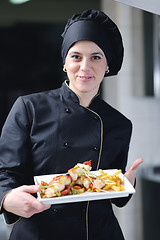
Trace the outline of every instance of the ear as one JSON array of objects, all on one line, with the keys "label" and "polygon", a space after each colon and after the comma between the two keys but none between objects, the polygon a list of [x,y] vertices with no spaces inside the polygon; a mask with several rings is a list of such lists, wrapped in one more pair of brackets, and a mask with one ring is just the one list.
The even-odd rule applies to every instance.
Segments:
[{"label": "ear", "polygon": [[67,72],[66,69],[65,64],[63,67],[63,71],[66,72]]},{"label": "ear", "polygon": [[108,74],[109,72],[109,66],[107,65],[105,74]]}]

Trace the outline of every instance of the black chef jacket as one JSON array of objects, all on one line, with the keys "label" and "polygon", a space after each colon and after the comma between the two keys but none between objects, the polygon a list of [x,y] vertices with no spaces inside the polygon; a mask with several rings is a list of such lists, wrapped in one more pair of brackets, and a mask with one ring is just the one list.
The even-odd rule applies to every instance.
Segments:
[{"label": "black chef jacket", "polygon": [[[59,89],[19,97],[13,106],[8,116],[2,131],[0,142],[0,193],[1,213],[3,213],[7,224],[14,224],[10,239],[15,240],[19,239],[26,240],[32,239],[37,240],[61,239],[92,240],[101,240],[105,239],[116,240],[120,240],[124,239],[121,230],[112,210],[111,200],[102,200],[86,202],[52,205],[50,209],[38,214],[33,215],[31,218],[21,218],[4,210],[2,206],[3,200],[6,194],[12,189],[25,184],[29,185],[34,184],[33,177],[38,175],[58,173],[65,173],[78,162],[82,162],[87,160],[91,160],[92,166],[92,170],[100,169],[120,169],[124,172],[126,167],[128,151],[132,128],[131,122],[124,116],[101,99],[99,95],[94,98],[88,107],[80,106],[78,97],[69,87],[66,80]],[[122,206],[127,202],[127,198],[112,200],[115,204]]]}]

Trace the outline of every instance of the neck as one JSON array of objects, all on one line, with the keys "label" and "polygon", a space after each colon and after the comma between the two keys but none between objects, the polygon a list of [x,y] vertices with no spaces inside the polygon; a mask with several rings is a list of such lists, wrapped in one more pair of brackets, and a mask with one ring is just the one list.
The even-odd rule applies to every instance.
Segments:
[{"label": "neck", "polygon": [[88,91],[84,92],[75,90],[70,83],[71,82],[67,82],[68,85],[73,92],[78,96],[79,100],[79,104],[84,107],[88,107],[94,98],[98,93],[98,89],[93,89],[92,91]]},{"label": "neck", "polygon": [[80,105],[84,107],[88,107],[92,101],[93,99],[97,94],[98,93],[93,94],[95,95],[91,94],[92,95],[86,94],[85,93],[83,94],[78,95],[80,103]]}]

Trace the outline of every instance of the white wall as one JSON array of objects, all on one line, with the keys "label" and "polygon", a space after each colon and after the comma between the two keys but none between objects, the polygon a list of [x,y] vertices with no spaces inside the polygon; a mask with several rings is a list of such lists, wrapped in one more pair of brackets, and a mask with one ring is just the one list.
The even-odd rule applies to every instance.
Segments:
[{"label": "white wall", "polygon": [[140,182],[141,172],[142,168],[147,167],[151,167],[155,165],[160,165],[160,126],[159,128],[160,122],[160,100],[150,97],[137,98],[138,97],[133,98],[123,98],[123,103],[122,101],[121,108],[122,112],[126,115],[132,120],[133,126],[133,133],[130,146],[128,168],[136,158],[141,157],[144,159],[144,162],[138,173],[137,180],[136,194],[134,196],[132,200],[126,207],[121,210],[117,212],[123,229],[125,233],[126,239],[135,240],[142,240],[143,233],[142,228],[143,224],[142,219],[142,211],[141,204],[142,206],[141,191],[141,186]]},{"label": "white wall", "polygon": [[[134,160],[139,157],[143,157],[145,161],[141,169],[149,164],[160,164],[160,149],[159,145],[160,141],[160,130],[159,126],[160,122],[160,99],[156,99],[153,97],[148,98],[144,96],[144,82],[143,37],[143,27],[142,10],[137,9],[112,0],[102,0],[102,10],[106,12],[117,24],[122,34],[124,43],[125,53],[124,62],[120,73],[115,77],[106,78],[104,81],[104,97],[106,101],[119,110],[131,120],[133,124],[133,131],[128,160],[128,167],[130,167]],[[118,218],[126,239],[127,240],[143,240],[142,223],[142,218],[141,197],[140,174],[138,174],[137,179],[136,193],[126,207],[119,209],[115,208],[115,212]]]},{"label": "white wall", "polygon": [[144,76],[143,53],[143,28],[142,11],[128,6],[120,3],[115,2],[111,0],[102,0],[102,10],[107,13],[112,20],[116,22],[116,23],[119,28],[122,35],[124,47],[124,59],[123,63],[122,68],[118,75],[113,77],[106,78],[104,81],[104,96],[105,100],[109,102],[109,103],[117,108],[120,108],[121,100],[126,97],[139,96],[144,96]]}]

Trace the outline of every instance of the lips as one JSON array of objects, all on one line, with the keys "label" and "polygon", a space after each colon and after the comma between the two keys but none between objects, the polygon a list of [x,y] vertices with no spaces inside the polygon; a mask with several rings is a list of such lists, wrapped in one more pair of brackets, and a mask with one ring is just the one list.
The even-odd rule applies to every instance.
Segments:
[{"label": "lips", "polygon": [[79,79],[85,81],[91,80],[93,77],[94,76],[78,76]]}]

